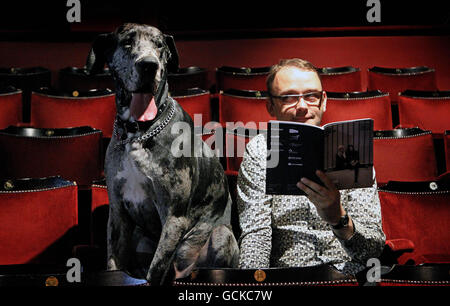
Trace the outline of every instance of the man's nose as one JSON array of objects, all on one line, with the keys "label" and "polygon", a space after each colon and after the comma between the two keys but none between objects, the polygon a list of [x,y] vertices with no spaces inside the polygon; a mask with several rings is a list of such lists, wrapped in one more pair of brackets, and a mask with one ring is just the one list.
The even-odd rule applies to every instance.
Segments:
[{"label": "man's nose", "polygon": [[141,73],[146,73],[144,74],[150,73],[154,73],[158,68],[158,60],[151,56],[147,56],[140,59],[135,63],[137,70]]},{"label": "man's nose", "polygon": [[296,111],[298,112],[305,113],[305,115],[308,111],[308,105],[304,100],[302,97],[300,97],[298,102],[296,106]]}]

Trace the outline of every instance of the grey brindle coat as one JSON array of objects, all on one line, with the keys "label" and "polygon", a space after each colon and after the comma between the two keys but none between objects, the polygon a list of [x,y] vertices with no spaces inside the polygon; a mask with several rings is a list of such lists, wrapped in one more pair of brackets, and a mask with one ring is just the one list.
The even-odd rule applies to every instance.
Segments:
[{"label": "grey brindle coat", "polygon": [[[195,267],[237,267],[238,247],[230,227],[231,199],[229,195],[226,177],[217,157],[197,157],[202,150],[209,156],[213,155],[209,147],[202,141],[192,148],[192,157],[174,157],[171,151],[172,142],[181,134],[171,134],[172,126],[180,122],[186,122],[194,132],[192,119],[167,93],[168,87],[164,76],[168,69],[176,69],[178,65],[178,56],[172,37],[164,34],[154,27],[134,24],[125,24],[112,33],[100,35],[93,44],[86,67],[91,74],[100,71],[106,62],[112,72],[116,86],[116,105],[118,114],[115,131],[106,153],[105,172],[110,202],[108,229],[108,269],[121,269],[138,278],[146,278],[152,284],[169,283],[175,277],[184,277]],[[132,115],[131,104],[134,95],[157,96],[160,91],[161,101],[156,100],[157,114],[155,118],[147,122],[148,130],[141,130]],[[142,136],[163,123],[164,129],[148,138]],[[172,118],[168,114],[173,107],[175,111]],[[130,125],[138,126],[137,130],[129,129]]]}]

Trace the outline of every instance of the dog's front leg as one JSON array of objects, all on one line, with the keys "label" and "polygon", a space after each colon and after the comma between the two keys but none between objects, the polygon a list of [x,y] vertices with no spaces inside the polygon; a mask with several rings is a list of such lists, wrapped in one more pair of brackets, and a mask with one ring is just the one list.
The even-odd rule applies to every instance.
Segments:
[{"label": "dog's front leg", "polygon": [[184,216],[169,216],[164,224],[158,246],[148,272],[147,279],[151,285],[162,285],[172,280],[166,278],[173,267],[172,263],[173,263],[177,248],[180,242],[184,237],[189,227],[190,223],[188,219]]}]

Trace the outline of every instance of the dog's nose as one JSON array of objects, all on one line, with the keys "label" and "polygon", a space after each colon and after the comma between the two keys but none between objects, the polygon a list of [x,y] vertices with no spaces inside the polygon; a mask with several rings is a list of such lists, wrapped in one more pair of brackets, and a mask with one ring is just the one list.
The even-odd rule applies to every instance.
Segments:
[{"label": "dog's nose", "polygon": [[144,57],[140,59],[136,62],[136,66],[139,71],[142,72],[146,73],[151,72],[155,72],[158,68],[158,63],[156,59],[154,57],[148,56],[149,57]]}]

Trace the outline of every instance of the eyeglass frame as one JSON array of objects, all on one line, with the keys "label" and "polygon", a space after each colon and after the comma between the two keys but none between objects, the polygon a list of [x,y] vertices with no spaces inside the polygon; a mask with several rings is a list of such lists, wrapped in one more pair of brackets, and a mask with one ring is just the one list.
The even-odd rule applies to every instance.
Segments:
[{"label": "eyeglass frame", "polygon": [[[321,91],[317,91],[309,92],[302,94],[296,94],[284,95],[276,96],[271,94],[273,93],[268,92],[270,98],[281,99],[287,97],[296,97],[298,98],[296,102],[292,104],[287,104],[283,103],[281,104],[286,106],[293,107],[294,107],[299,103],[301,99],[308,105],[311,106],[315,106],[319,108],[320,108],[323,100],[324,90]],[[320,92],[321,94],[321,96],[318,104],[312,104],[303,98],[306,94],[307,95],[314,93],[318,93]]]}]

